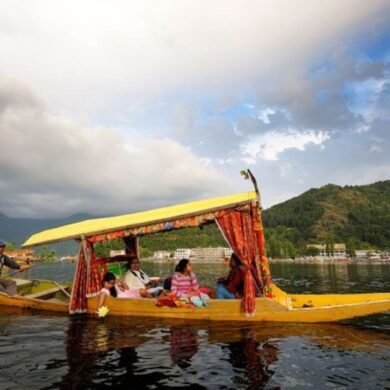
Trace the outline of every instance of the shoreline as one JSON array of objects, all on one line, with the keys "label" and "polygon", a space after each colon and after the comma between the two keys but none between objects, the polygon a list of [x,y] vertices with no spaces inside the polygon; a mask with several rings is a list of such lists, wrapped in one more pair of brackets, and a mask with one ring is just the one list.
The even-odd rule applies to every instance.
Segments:
[{"label": "shoreline", "polygon": [[363,264],[361,265],[374,264],[376,265],[381,264],[390,264],[390,258],[380,259],[366,259],[346,258],[342,259],[328,258],[295,258],[297,259],[283,258],[274,259],[270,258],[272,259],[268,259],[269,263],[288,263],[293,264],[291,263],[308,264],[318,264],[322,265],[331,264]]},{"label": "shoreline", "polygon": [[[333,264],[357,264],[366,265],[371,264],[375,265],[382,264],[390,264],[390,258],[380,259],[355,259],[347,258],[343,259],[327,258],[298,258],[294,259],[288,258],[268,258],[269,263],[309,264],[316,264],[320,265]],[[222,264],[229,264],[225,259],[190,259],[192,263],[197,264],[213,264],[217,263]],[[149,262],[160,263],[169,263],[176,264],[178,260],[174,259],[163,259],[147,258],[143,258],[140,260]]]}]

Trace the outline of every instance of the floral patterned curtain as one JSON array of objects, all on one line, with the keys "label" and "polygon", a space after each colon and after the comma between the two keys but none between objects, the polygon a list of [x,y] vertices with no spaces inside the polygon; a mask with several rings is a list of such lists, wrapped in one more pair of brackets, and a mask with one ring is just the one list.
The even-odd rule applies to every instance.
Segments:
[{"label": "floral patterned curtain", "polygon": [[[270,282],[269,271],[266,276],[262,272],[267,270],[268,266],[264,252],[262,233],[261,224],[256,210],[257,204],[249,209],[243,210],[234,210],[234,209],[222,211],[217,218],[217,222],[221,230],[234,252],[241,260],[247,270],[244,285],[244,289],[243,306],[246,313],[249,317],[255,313],[255,282],[265,295],[269,296],[269,290],[268,286]],[[267,264],[262,264],[263,259]]]},{"label": "floral patterned curtain", "polygon": [[252,206],[253,221],[254,225],[254,230],[256,237],[259,254],[260,257],[259,261],[255,261],[255,265],[259,275],[261,279],[261,284],[263,287],[263,294],[268,297],[272,297],[272,282],[270,270],[268,260],[266,256],[265,250],[265,246],[264,233],[260,209],[257,204]]},{"label": "floral patterned curtain", "polygon": [[83,244],[80,245],[80,249],[74,280],[71,297],[69,309],[70,314],[83,313],[87,312],[87,297],[92,297],[98,295],[102,287],[102,278],[106,270],[105,263],[100,262],[96,257],[93,245],[90,241],[86,241],[85,245],[86,253],[86,257],[83,248]]},{"label": "floral patterned curtain", "polygon": [[88,274],[87,281],[88,279],[87,286],[86,297],[92,297],[98,295],[102,287],[102,281],[104,274],[105,268],[105,264],[100,263],[96,256],[96,254],[93,245],[90,241],[87,241],[87,249],[89,257],[89,265],[87,274]]},{"label": "floral patterned curtain", "polygon": [[86,298],[87,282],[87,266],[86,261],[82,247],[81,245],[74,277],[73,285],[70,302],[69,309],[69,314],[74,314],[83,313],[87,311],[87,302]]}]

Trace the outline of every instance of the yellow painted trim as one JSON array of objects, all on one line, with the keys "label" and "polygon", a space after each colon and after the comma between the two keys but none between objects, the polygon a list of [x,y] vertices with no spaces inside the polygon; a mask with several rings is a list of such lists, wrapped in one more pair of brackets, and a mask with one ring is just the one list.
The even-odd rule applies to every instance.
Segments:
[{"label": "yellow painted trim", "polygon": [[[210,300],[208,307],[190,309],[184,308],[156,307],[156,299],[123,299],[107,297],[105,303],[110,309],[108,316],[129,317],[147,317],[165,319],[180,319],[186,321],[204,320],[210,321],[247,322],[258,323],[266,321],[273,322],[299,322],[306,323],[331,322],[378,313],[390,310],[390,293],[347,294],[299,295],[289,295],[273,284],[273,291],[278,294],[274,299],[262,298],[256,298],[256,314],[252,317],[247,317],[242,310],[241,300]],[[68,313],[68,303],[48,301],[23,297],[10,297],[0,292],[0,306],[8,306],[55,312]],[[98,297],[88,298],[88,314],[95,317],[98,303]],[[302,307],[302,305],[310,303],[312,307]],[[45,285],[50,282],[44,281]]]},{"label": "yellow painted trim", "polygon": [[[243,322],[301,322],[306,323],[331,322],[378,313],[390,310],[390,293],[381,293],[377,294],[348,294],[344,296],[344,302],[339,304],[305,308],[290,308],[287,300],[292,298],[287,294],[284,304],[276,299],[262,298],[256,299],[256,314],[252,317],[247,317],[242,309],[240,300],[209,300],[209,307],[204,307],[192,309],[184,308],[157,307],[155,299],[120,299],[107,297],[105,303],[110,309],[108,316],[124,316],[165,318],[192,321],[197,320]],[[96,316],[98,297],[88,299],[88,313]],[[332,299],[332,295],[318,295],[316,299],[326,302]]]}]

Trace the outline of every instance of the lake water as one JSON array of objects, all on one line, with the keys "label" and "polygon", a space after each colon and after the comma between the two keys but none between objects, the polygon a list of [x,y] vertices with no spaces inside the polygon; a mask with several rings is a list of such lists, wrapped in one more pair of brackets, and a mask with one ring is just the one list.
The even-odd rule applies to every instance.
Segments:
[{"label": "lake water", "polygon": [[[390,389],[390,313],[383,314],[347,321],[340,324],[278,324],[242,325],[180,322],[129,318],[119,319],[107,317],[103,320],[38,314],[28,311],[0,307],[0,389],[106,389],[110,388],[143,389],[185,388],[192,389],[300,389],[304,388],[331,389]],[[390,291],[390,265],[340,265],[272,264],[271,268],[275,283],[289,292],[316,293],[345,292],[371,292]],[[29,278],[44,278],[65,281],[72,280],[74,269],[73,264],[42,264],[29,271]],[[211,284],[228,269],[223,264],[195,264],[194,269],[202,284]],[[145,263],[143,268],[151,275],[170,275],[173,265]]]}]

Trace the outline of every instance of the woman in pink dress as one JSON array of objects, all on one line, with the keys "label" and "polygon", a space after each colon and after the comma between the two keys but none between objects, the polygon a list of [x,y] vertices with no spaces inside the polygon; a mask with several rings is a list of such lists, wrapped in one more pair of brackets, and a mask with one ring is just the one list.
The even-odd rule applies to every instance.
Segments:
[{"label": "woman in pink dress", "polygon": [[179,298],[188,298],[194,295],[199,295],[199,287],[200,287],[195,275],[192,271],[192,266],[191,262],[187,259],[182,259],[175,268],[175,273],[172,278],[171,290],[172,294]]}]

